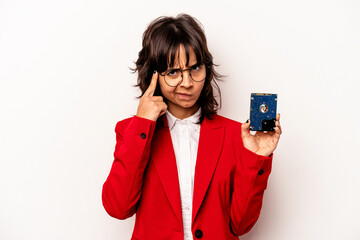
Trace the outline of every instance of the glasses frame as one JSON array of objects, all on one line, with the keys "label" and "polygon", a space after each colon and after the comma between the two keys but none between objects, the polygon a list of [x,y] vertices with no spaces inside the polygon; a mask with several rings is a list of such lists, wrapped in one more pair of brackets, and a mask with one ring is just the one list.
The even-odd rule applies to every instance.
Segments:
[{"label": "glasses frame", "polygon": [[[180,85],[182,83],[183,79],[183,72],[185,71],[189,71],[189,75],[192,80],[196,82],[201,82],[205,80],[206,78],[206,68],[207,68],[206,64],[199,64],[198,66],[204,65],[205,69],[205,78],[199,81],[194,80],[191,74],[191,70],[192,70],[191,68],[180,70],[182,69],[170,69],[164,72],[164,74],[162,74],[159,72],[160,75],[163,76],[166,84],[171,87],[176,87]],[[169,72],[173,71],[174,70],[179,70],[181,73],[181,80],[176,86],[172,86],[167,83],[165,75]]]}]

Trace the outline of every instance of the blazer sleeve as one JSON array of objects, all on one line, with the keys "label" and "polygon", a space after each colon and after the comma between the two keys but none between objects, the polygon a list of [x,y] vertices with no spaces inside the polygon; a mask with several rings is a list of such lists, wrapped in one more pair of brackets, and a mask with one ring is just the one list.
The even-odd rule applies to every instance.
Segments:
[{"label": "blazer sleeve", "polygon": [[116,142],[114,154],[114,160],[109,174],[102,188],[102,203],[107,213],[111,216],[118,219],[125,219],[131,217],[136,211],[136,206],[142,191],[143,175],[149,159],[151,142],[155,130],[156,122],[151,120],[139,117],[134,115],[126,127],[124,126],[124,121],[119,121],[116,125],[115,129],[116,135]]},{"label": "blazer sleeve", "polygon": [[240,148],[240,152],[237,156],[233,185],[234,185],[231,197],[230,214],[230,226],[231,230],[235,235],[240,236],[250,231],[258,219],[262,205],[263,195],[267,185],[268,178],[270,174],[272,165],[273,153],[269,156],[262,156],[254,153],[244,147],[241,140]]}]

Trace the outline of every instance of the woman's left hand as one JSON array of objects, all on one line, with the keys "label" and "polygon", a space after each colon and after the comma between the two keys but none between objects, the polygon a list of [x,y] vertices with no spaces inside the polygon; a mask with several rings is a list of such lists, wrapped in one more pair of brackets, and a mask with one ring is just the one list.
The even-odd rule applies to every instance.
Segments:
[{"label": "woman's left hand", "polygon": [[282,132],[281,127],[279,122],[280,118],[280,114],[277,114],[276,118],[275,127],[275,131],[267,131],[266,133],[259,131],[256,132],[255,135],[250,134],[249,130],[250,124],[250,119],[248,123],[243,123],[242,126],[242,133],[241,135],[244,146],[244,147],[253,152],[259,155],[266,156],[270,156],[273,152],[277,146],[280,136]]}]

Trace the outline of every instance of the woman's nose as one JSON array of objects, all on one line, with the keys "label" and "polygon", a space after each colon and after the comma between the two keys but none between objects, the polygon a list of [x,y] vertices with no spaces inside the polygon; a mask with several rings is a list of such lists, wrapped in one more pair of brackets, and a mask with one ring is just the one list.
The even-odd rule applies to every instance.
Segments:
[{"label": "woman's nose", "polygon": [[191,78],[190,73],[189,71],[184,71],[183,74],[182,79],[183,77],[182,83],[181,81],[181,85],[185,87],[189,87],[189,86],[193,85],[193,82]]}]

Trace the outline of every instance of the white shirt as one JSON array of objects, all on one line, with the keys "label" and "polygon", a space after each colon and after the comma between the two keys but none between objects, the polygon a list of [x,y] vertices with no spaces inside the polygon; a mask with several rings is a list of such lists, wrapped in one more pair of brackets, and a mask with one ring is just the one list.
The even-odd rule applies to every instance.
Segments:
[{"label": "white shirt", "polygon": [[166,113],[172,141],[176,158],[178,173],[180,188],[181,203],[183,220],[184,234],[184,240],[193,240],[191,229],[192,207],[194,180],[195,168],[200,132],[200,124],[196,124],[200,117],[201,113],[201,107],[191,116],[182,120],[175,117],[168,110]]}]

